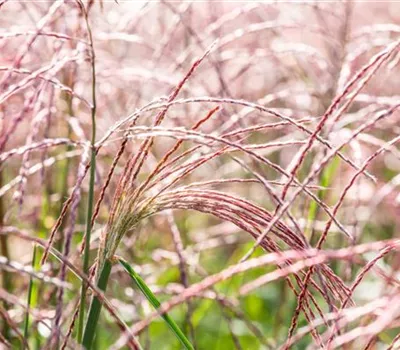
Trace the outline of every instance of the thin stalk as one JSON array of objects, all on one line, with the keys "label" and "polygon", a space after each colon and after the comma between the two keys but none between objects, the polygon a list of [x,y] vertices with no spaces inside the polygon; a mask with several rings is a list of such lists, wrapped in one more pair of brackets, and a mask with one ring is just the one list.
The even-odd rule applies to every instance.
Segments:
[{"label": "thin stalk", "polygon": [[[49,182],[45,182],[44,192],[42,198],[43,199],[38,227],[37,235],[39,239],[45,240],[47,235],[48,230],[48,226],[46,226],[46,220],[52,212],[50,206],[50,198],[52,191]],[[30,280],[28,292],[27,303],[28,310],[34,308],[38,305],[39,301],[39,297],[40,293],[44,291],[44,287],[39,280],[32,277],[31,276]],[[32,266],[34,271],[39,271],[41,266],[41,260],[43,255],[38,248],[40,247],[35,243],[33,249]],[[39,333],[36,330],[35,335],[33,340],[33,344],[32,348],[37,349],[41,349],[41,341]],[[30,323],[28,319],[29,314],[27,312],[25,322],[25,332],[29,331],[26,328],[27,326],[29,330]],[[24,337],[28,342],[28,332]],[[51,299],[52,303],[55,299]]]},{"label": "thin stalk", "polygon": [[[102,305],[100,301],[97,297],[93,297],[92,301],[90,306],[89,313],[84,332],[82,344],[87,350],[90,350],[92,346],[96,330],[96,328],[99,318]],[[112,263],[108,260],[106,260],[101,271],[97,284],[98,288],[105,292],[112,267]]]},{"label": "thin stalk", "polygon": [[[92,225],[91,224],[91,218],[93,213],[94,195],[95,172],[96,164],[96,149],[95,145],[96,135],[96,81],[95,58],[95,53],[93,43],[92,33],[89,24],[88,15],[82,4],[82,11],[84,11],[91,49],[92,58],[91,62],[92,72],[92,97],[91,120],[92,125],[91,146],[91,153],[90,174],[87,209],[85,236],[85,245],[83,261],[83,272],[88,276],[89,268],[89,262],[90,242]],[[80,307],[78,325],[78,342],[82,343],[83,328],[85,311],[86,297],[87,284],[83,281],[82,282],[81,290]]]},{"label": "thin stalk", "polygon": [[[152,305],[155,309],[159,308],[161,304],[144,281],[134,270],[126,261],[121,258],[117,258],[119,262],[130,276],[136,285],[147,299]],[[178,326],[169,315],[165,313],[161,315],[161,316],[185,348],[191,350],[195,348],[193,346]]]},{"label": "thin stalk", "polygon": [[[13,292],[12,274],[8,271],[2,271],[2,285],[5,290],[10,293],[14,293]],[[2,255],[8,259],[10,258],[8,237],[5,235],[0,237],[0,251],[1,255]],[[0,199],[0,227],[3,226],[4,213],[3,198],[2,196]],[[2,329],[2,335],[6,338],[4,339],[9,339],[9,327],[7,322],[4,322]],[[0,187],[2,186],[3,172],[0,172]],[[8,303],[4,301],[3,305],[6,311],[8,308]]]},{"label": "thin stalk", "polygon": [[[326,191],[325,189],[332,185],[336,172],[340,163],[338,157],[335,157],[330,164],[326,167],[321,176],[318,185],[322,187],[323,189],[318,190],[317,197],[323,202],[326,198]],[[315,220],[317,220],[320,207],[318,205],[316,201],[312,201],[309,208],[307,220],[308,222],[306,230],[306,236],[310,238],[310,243],[312,240],[314,231],[313,227]]]},{"label": "thin stalk", "polygon": [[[61,184],[60,189],[61,197],[62,199],[59,204],[59,208],[56,210],[61,214],[64,201],[68,196],[68,180],[69,170],[71,162],[71,158],[66,158],[64,162],[60,166],[60,174],[61,179],[60,184]],[[64,237],[62,233],[60,240],[59,238],[55,245],[57,250],[62,251]],[[67,125],[68,131],[67,138],[70,139],[72,138],[72,129],[70,125]],[[65,151],[67,153],[73,149],[72,145],[67,145]],[[63,221],[60,227],[60,232],[64,232],[65,222],[67,221]],[[69,115],[73,115],[72,113]]]},{"label": "thin stalk", "polygon": [[[37,285],[36,285],[33,277],[30,278],[27,300],[27,310],[25,318],[24,333],[24,338],[27,342],[28,341],[29,331],[29,312],[31,308],[36,306],[37,300]],[[33,248],[32,267],[34,271],[38,269],[40,261],[41,260],[37,258],[37,245],[35,244]]]}]

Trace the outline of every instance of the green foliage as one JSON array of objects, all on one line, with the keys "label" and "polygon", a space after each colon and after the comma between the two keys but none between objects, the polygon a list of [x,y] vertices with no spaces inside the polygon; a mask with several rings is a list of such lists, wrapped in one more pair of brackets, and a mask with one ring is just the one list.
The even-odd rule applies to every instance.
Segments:
[{"label": "green foliage", "polygon": [[[144,281],[134,270],[127,262],[120,258],[118,260],[119,262],[130,276],[136,285],[141,291],[155,309],[159,309],[161,304]],[[174,321],[166,312],[160,315],[168,325],[172,331],[186,349],[194,349],[193,345],[189,341]]]}]

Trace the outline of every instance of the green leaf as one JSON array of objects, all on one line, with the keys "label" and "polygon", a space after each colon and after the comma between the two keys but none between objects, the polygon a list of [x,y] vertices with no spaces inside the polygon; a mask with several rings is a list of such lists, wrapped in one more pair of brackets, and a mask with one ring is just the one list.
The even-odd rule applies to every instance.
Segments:
[{"label": "green leaf", "polygon": [[[144,281],[134,270],[126,261],[121,258],[117,258],[119,262],[130,276],[136,285],[156,310],[159,308],[161,304]],[[168,314],[165,313],[160,316],[162,317],[185,348],[191,350],[195,348],[193,346],[181,330],[174,321],[170,318]]]},{"label": "green leaf", "polygon": [[[28,340],[29,326],[30,322],[29,321],[29,313],[30,309],[36,307],[38,298],[38,288],[37,281],[33,281],[35,280],[32,276],[30,279],[27,300],[27,310],[25,318],[24,333],[24,339]],[[37,248],[36,243],[33,247],[33,251],[32,264],[33,270],[36,271],[39,269],[40,259],[38,259],[37,252]]]},{"label": "green leaf", "polygon": [[[102,304],[97,296],[93,296],[89,311],[88,317],[83,335],[82,345],[87,349],[90,350],[92,346],[100,314]],[[103,267],[98,280],[97,285],[99,289],[105,292],[110,274],[111,273],[112,263],[108,260],[106,260]]]}]

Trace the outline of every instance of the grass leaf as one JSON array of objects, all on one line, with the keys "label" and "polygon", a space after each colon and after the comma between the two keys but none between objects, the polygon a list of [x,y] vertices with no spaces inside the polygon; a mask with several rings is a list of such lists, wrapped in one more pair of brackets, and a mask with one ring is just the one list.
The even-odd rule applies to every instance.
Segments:
[{"label": "grass leaf", "polygon": [[[86,349],[91,349],[93,342],[99,318],[102,305],[98,297],[94,296],[91,303],[89,310],[88,318],[86,323],[85,330],[83,335],[82,344]],[[111,272],[112,264],[109,260],[106,260],[99,276],[99,279],[97,285],[101,290],[105,291],[107,286],[109,276]]]},{"label": "grass leaf", "polygon": [[[28,290],[27,303],[27,309],[25,318],[24,331],[24,339],[28,340],[29,326],[29,312],[31,308],[36,306],[38,298],[38,288],[37,281],[36,283],[33,276],[31,276],[30,279]],[[38,259],[37,249],[37,245],[35,244],[33,248],[32,267],[34,271],[38,270],[40,262],[40,259]]]},{"label": "grass leaf", "polygon": [[[121,258],[117,258],[119,262],[130,276],[136,285],[142,292],[155,309],[159,308],[161,304],[144,281],[134,270],[126,261]],[[190,342],[178,326],[168,314],[162,314],[161,316],[167,324],[171,329],[175,335],[186,349],[194,349],[193,345]]]}]

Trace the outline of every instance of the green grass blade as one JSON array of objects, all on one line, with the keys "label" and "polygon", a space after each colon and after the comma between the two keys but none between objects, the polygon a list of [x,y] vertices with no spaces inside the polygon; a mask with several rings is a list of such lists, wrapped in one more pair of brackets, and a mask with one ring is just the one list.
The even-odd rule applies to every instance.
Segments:
[{"label": "green grass blade", "polygon": [[[332,184],[335,175],[340,162],[338,157],[334,157],[332,161],[324,170],[321,175],[320,181],[318,185],[322,187],[327,188]],[[306,236],[309,237],[311,232],[310,231],[310,227],[313,221],[317,219],[319,206],[316,201],[312,201],[309,208],[307,220],[308,222],[306,230]],[[318,198],[322,201],[325,199],[326,191],[320,189],[317,194]]]},{"label": "green grass blade", "polygon": [[[93,342],[99,318],[102,305],[100,300],[95,296],[94,296],[91,303],[83,337],[82,344],[87,350],[91,349]],[[99,289],[105,291],[107,286],[108,280],[111,272],[112,264],[109,260],[106,260],[103,267],[99,277],[97,285]]]},{"label": "green grass blade", "polygon": [[[25,316],[24,333],[24,338],[27,342],[28,341],[29,331],[29,322],[30,324],[29,317],[29,310],[37,305],[38,295],[38,289],[37,280],[36,282],[32,276],[30,279],[27,300],[27,311]],[[32,267],[34,271],[38,270],[40,266],[40,260],[38,257],[37,249],[37,245],[35,244],[33,248]]]},{"label": "green grass blade", "polygon": [[[91,60],[92,80],[92,97],[91,120],[91,154],[90,173],[86,220],[85,237],[85,244],[83,262],[83,272],[88,275],[89,267],[90,239],[91,235],[92,225],[91,223],[93,211],[94,199],[95,171],[96,167],[96,150],[95,146],[96,138],[96,113],[97,109],[96,96],[96,80],[95,57],[95,52],[93,44],[93,38],[91,29],[89,22],[88,14],[83,6],[82,8],[84,13],[91,51],[92,56]],[[79,343],[81,343],[83,329],[86,300],[86,291],[87,287],[86,283],[82,281],[81,291],[80,306],[78,322],[78,333],[77,338]]]},{"label": "green grass blade", "polygon": [[[144,281],[125,260],[119,258],[118,260],[119,262],[130,276],[137,286],[142,292],[155,309],[159,308],[161,304]],[[186,349],[194,349],[193,345],[190,342],[175,322],[170,318],[168,314],[162,314],[161,316],[165,321],[171,329],[175,335],[180,341]]]},{"label": "green grass blade", "polygon": [[[95,150],[92,149],[91,163],[90,168],[90,173],[89,188],[88,201],[86,222],[85,237],[85,244],[83,260],[83,272],[87,275],[89,271],[89,256],[90,250],[91,224],[91,219],[93,211],[94,195],[95,164],[96,160]],[[78,322],[78,342],[80,343],[82,339],[84,319],[86,303],[86,293],[87,287],[86,283],[82,280],[81,292],[80,305],[79,317]]]}]

